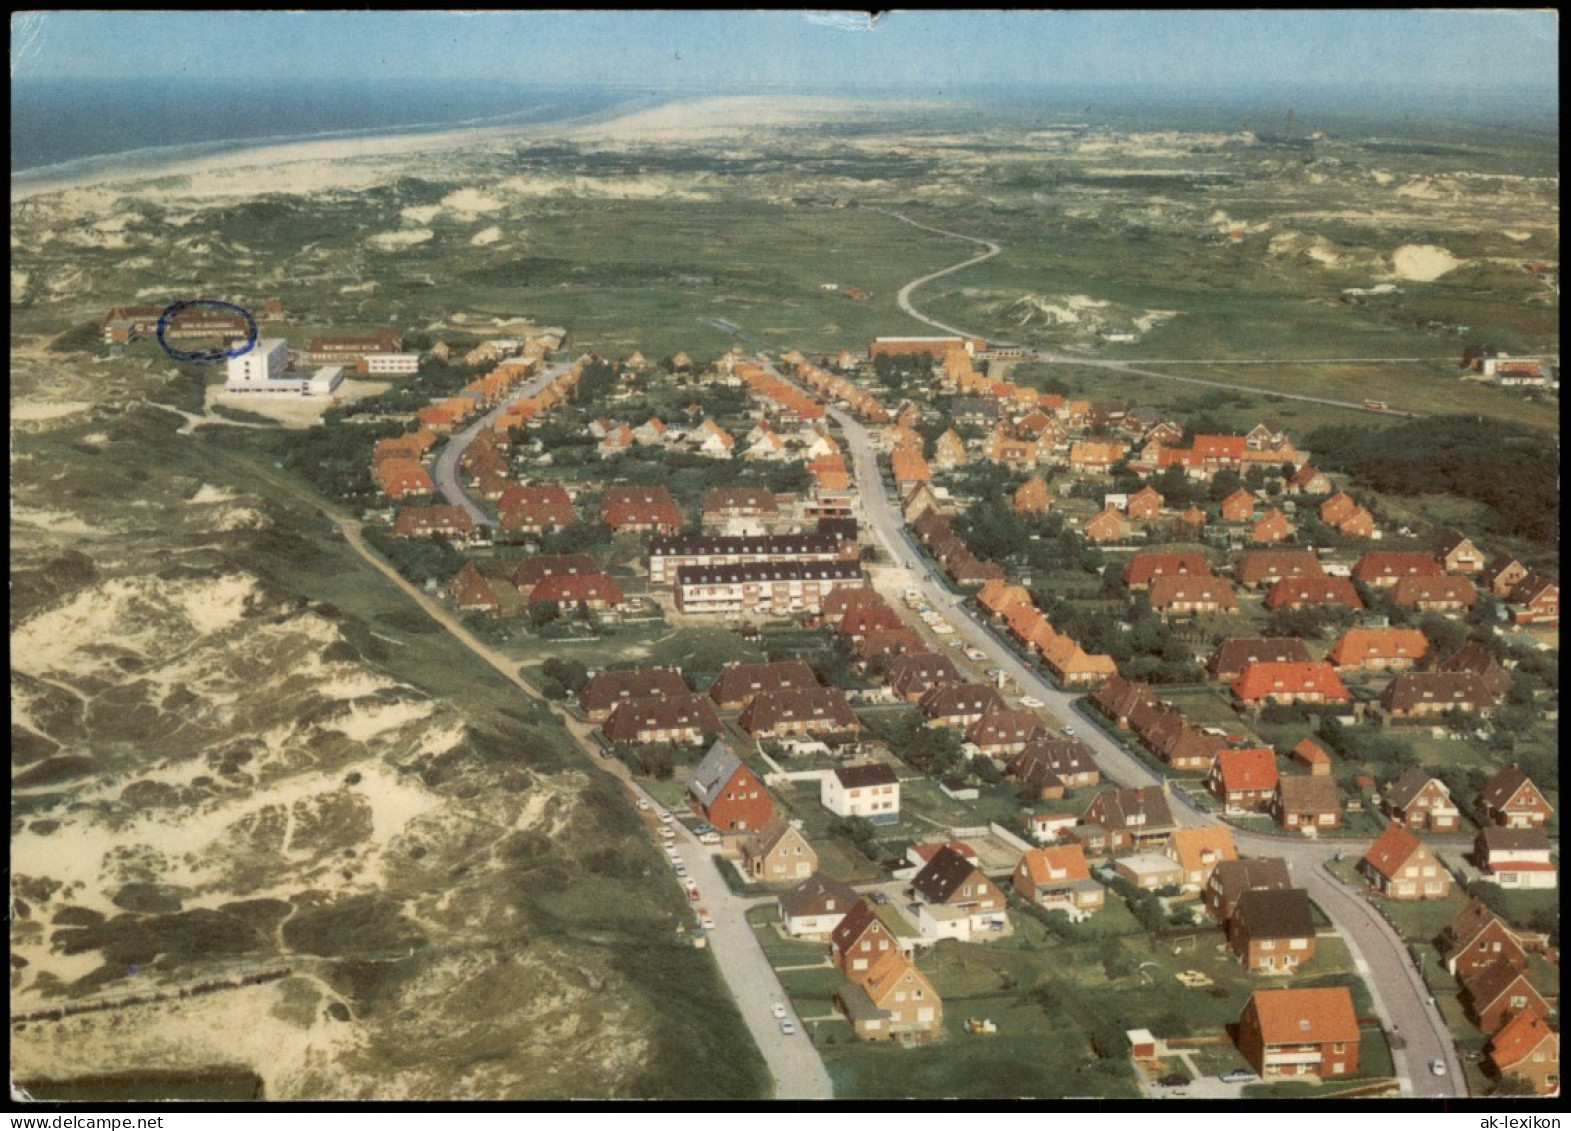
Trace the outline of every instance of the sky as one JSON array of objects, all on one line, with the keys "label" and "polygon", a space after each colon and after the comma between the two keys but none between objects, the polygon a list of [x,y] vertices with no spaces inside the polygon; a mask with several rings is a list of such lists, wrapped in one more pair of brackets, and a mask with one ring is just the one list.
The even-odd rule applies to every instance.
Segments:
[{"label": "sky", "polygon": [[1077,12],[890,11],[869,28],[865,13],[782,11],[758,12],[34,12],[12,16],[12,78],[351,79],[376,77],[548,84],[622,85],[653,90],[839,89],[900,90],[933,96],[979,84],[1041,87],[1108,84],[1398,86],[1410,88],[1521,87],[1558,99],[1558,19],[1554,10]]}]

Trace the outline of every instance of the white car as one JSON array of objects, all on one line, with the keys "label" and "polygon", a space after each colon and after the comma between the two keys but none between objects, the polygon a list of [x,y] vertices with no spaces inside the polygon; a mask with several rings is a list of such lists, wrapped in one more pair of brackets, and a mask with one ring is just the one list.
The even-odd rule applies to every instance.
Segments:
[{"label": "white car", "polygon": [[796,1027],[793,1021],[788,1018],[780,1020],[779,1024],[782,1034],[789,1036],[796,1034]]},{"label": "white car", "polygon": [[1038,709],[1042,708],[1045,704],[1040,700],[1034,697],[1027,696],[1020,699],[1022,705],[1029,708]]},{"label": "white car", "polygon": [[706,845],[717,845],[722,843],[722,839],[717,832],[709,832],[699,836],[700,843]]},{"label": "white car", "polygon": [[776,1019],[785,1019],[787,1016],[787,1010],[783,1003],[775,1002],[771,1006],[771,1012]]},{"label": "white car", "polygon": [[1066,736],[1073,736],[1076,732],[1074,727],[1070,725],[1065,725],[1060,728],[1062,734]]},{"label": "white car", "polygon": [[683,885],[685,889],[691,892],[697,891],[698,889],[697,881],[690,877],[683,880]]},{"label": "white car", "polygon": [[711,931],[715,929],[716,924],[711,916],[705,915],[700,918],[700,926],[707,931]]},{"label": "white car", "polygon": [[658,830],[658,834],[662,840],[671,841],[675,839],[676,835],[674,831],[667,827],[663,827]]},{"label": "white car", "polygon": [[640,811],[646,811],[650,809],[650,805],[648,801],[643,799],[638,799],[636,803],[637,807]]},{"label": "white car", "polygon": [[669,825],[673,823],[675,819],[669,811],[659,811],[658,818],[662,824]]},{"label": "white car", "polygon": [[983,661],[987,658],[982,651],[973,647],[967,647],[963,655],[974,661]]},{"label": "white car", "polygon": [[944,624],[936,624],[932,626],[932,630],[935,634],[944,635],[953,634],[955,630],[952,625]]},{"label": "white car", "polygon": [[1447,1068],[1443,1061],[1437,1058],[1431,1060],[1429,1065],[1431,1073],[1435,1076],[1442,1077],[1447,1074]]}]

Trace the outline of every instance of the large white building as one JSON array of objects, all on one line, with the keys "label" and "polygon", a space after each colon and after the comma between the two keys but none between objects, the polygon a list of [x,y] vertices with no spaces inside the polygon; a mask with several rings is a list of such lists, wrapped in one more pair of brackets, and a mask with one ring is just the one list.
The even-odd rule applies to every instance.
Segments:
[{"label": "large white building", "polygon": [[393,374],[404,375],[417,373],[419,368],[419,354],[410,352],[368,354],[365,359],[366,371],[371,374]]},{"label": "large white building", "polygon": [[310,375],[290,370],[287,339],[260,339],[252,349],[228,359],[224,391],[234,393],[280,394],[307,397],[328,397],[343,379],[342,366],[323,366]]},{"label": "large white building", "polygon": [[876,824],[892,823],[898,820],[900,807],[900,787],[898,779],[891,768],[881,763],[836,768],[821,779],[820,801],[825,808],[841,817],[864,817]]}]

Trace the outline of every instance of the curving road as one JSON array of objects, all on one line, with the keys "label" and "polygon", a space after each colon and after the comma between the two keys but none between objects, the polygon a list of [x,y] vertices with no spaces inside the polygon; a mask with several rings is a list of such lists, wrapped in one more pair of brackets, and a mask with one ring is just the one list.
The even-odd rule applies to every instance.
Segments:
[{"label": "curving road", "polygon": [[[1362,403],[1234,384],[1162,372],[1143,367],[1153,362],[1123,361],[1091,358],[1042,350],[1027,351],[1030,358],[1053,364],[1074,364],[1212,388],[1318,404],[1389,416],[1419,418],[1424,414],[1388,409],[1372,409]],[[958,328],[934,319],[918,310],[911,301],[911,295],[919,287],[933,280],[978,264],[999,254],[1002,246],[994,241],[944,230],[920,223],[896,211],[878,208],[868,210],[892,217],[919,229],[987,247],[986,252],[957,264],[915,279],[903,286],[897,296],[898,304],[906,314],[928,325],[958,336],[984,338],[988,336]],[[1232,359],[1225,361],[1184,361],[1171,364],[1312,364],[1315,359],[1252,361]],[[1408,361],[1425,359],[1350,359],[1365,361],[1387,360]]]},{"label": "curving road", "polygon": [[482,429],[489,426],[507,407],[521,399],[534,395],[572,367],[572,362],[563,362],[522,384],[492,409],[450,438],[438,454],[433,466],[432,478],[437,490],[448,503],[464,508],[476,524],[491,525],[494,521],[463,489],[458,472],[460,459]]}]

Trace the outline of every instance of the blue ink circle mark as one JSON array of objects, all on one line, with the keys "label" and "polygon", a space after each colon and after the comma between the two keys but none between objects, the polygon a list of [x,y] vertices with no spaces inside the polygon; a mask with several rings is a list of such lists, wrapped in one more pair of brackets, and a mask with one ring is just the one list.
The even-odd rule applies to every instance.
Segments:
[{"label": "blue ink circle mark", "polygon": [[[202,363],[219,363],[244,354],[255,348],[259,335],[258,326],[253,316],[242,307],[222,300],[206,299],[181,300],[168,306],[159,316],[156,332],[158,342],[168,356],[175,360]],[[173,347],[165,336],[176,315],[185,310],[201,307],[215,307],[239,314],[244,320],[246,328],[246,338],[243,344],[228,349],[186,350]]]}]

